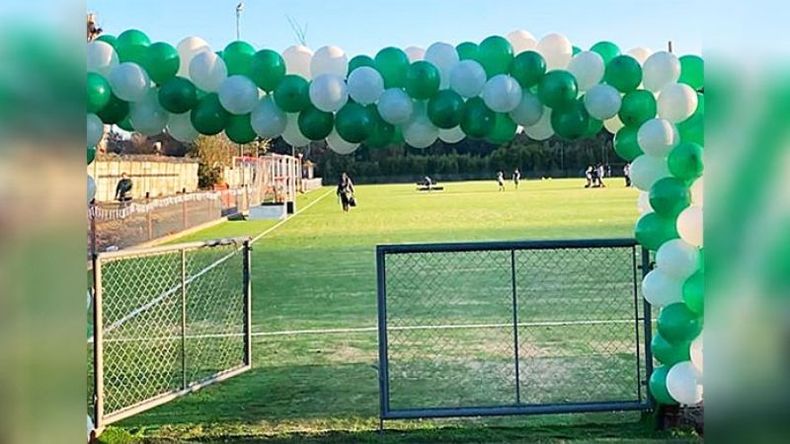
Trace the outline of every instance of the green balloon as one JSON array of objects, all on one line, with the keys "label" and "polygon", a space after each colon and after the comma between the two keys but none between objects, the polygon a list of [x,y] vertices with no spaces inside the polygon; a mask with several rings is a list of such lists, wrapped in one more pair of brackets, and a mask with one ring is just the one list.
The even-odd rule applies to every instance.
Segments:
[{"label": "green balloon", "polygon": [[307,80],[297,75],[286,75],[275,89],[273,94],[275,102],[279,108],[287,112],[292,113],[300,112],[310,106],[309,91],[309,84]]},{"label": "green balloon", "polygon": [[488,77],[490,78],[499,74],[507,73],[509,69],[514,56],[512,46],[505,38],[498,36],[490,36],[482,41],[479,46],[476,59],[483,67]]},{"label": "green balloon", "polygon": [[258,137],[251,125],[250,114],[245,114],[243,115],[230,115],[228,122],[225,128],[225,133],[230,140],[238,144],[246,144],[253,141]]},{"label": "green balloon", "polygon": [[703,150],[701,146],[692,142],[683,142],[674,148],[670,153],[668,157],[668,164],[670,172],[677,178],[687,181],[695,179],[701,176],[704,168],[703,163]]},{"label": "green balloon", "polygon": [[478,45],[472,42],[464,42],[455,47],[461,60],[477,60],[479,48]]},{"label": "green balloon", "polygon": [[87,165],[90,165],[95,159],[97,150],[95,146],[88,146],[87,149]]},{"label": "green balloon", "polygon": [[267,92],[273,92],[286,75],[286,65],[284,60],[278,52],[268,49],[264,49],[254,54],[251,60],[250,69],[250,78],[258,87]]},{"label": "green balloon", "polygon": [[147,56],[147,49],[150,45],[150,39],[141,31],[134,29],[130,29],[122,33],[117,37],[115,47],[120,62],[134,62],[144,66]]},{"label": "green balloon", "polygon": [[538,96],[541,102],[546,106],[553,109],[559,108],[570,104],[576,99],[578,91],[578,87],[574,76],[569,72],[562,70],[552,70],[542,77],[538,85]]},{"label": "green balloon", "polygon": [[690,341],[681,341],[680,343],[674,344],[670,343],[659,334],[653,336],[651,343],[651,350],[655,359],[667,366],[671,366],[679,362],[690,360]]},{"label": "green balloon", "polygon": [[100,36],[95,40],[100,41],[107,43],[108,44],[109,44],[115,48],[117,43],[117,37],[114,36],[109,34],[103,34]]},{"label": "green balloon", "polygon": [[694,55],[684,55],[679,58],[681,69],[680,76],[678,82],[686,84],[697,90],[704,88],[704,62],[701,57]]},{"label": "green balloon", "polygon": [[179,114],[185,113],[195,107],[198,103],[197,90],[193,83],[188,79],[181,77],[173,77],[161,86],[158,93],[158,99],[161,106],[166,110],[172,113]]},{"label": "green balloon", "polygon": [[335,128],[342,139],[351,143],[360,143],[366,140],[370,136],[374,120],[369,110],[365,107],[359,104],[353,102],[349,102],[338,111],[335,117]]},{"label": "green balloon", "polygon": [[[683,286],[683,300],[688,308],[694,313],[701,316],[704,314],[704,271],[700,270],[686,280]],[[701,259],[700,263],[705,263]]]},{"label": "green balloon", "polygon": [[657,107],[655,97],[650,91],[644,90],[636,90],[628,93],[623,97],[621,107],[618,115],[623,123],[627,126],[639,127],[648,120],[656,117]]},{"label": "green balloon", "polygon": [[131,123],[131,121],[130,116],[126,116],[124,119],[117,123],[117,126],[122,129],[128,132],[131,132],[136,131]]},{"label": "green balloon", "polygon": [[231,115],[221,106],[217,93],[211,93],[203,97],[191,111],[190,118],[194,128],[201,134],[206,135],[216,135],[223,131],[228,124]]},{"label": "green balloon", "polygon": [[652,396],[659,404],[670,405],[678,404],[669,393],[666,384],[666,380],[668,372],[671,366],[666,366],[661,366],[654,368],[649,380],[649,389]]},{"label": "green balloon", "polygon": [[698,108],[692,116],[677,125],[679,135],[682,142],[692,142],[704,147],[704,94],[698,94]]},{"label": "green balloon", "polygon": [[537,85],[546,73],[546,63],[543,57],[538,53],[534,51],[525,51],[516,56],[513,60],[510,67],[510,73],[513,78],[517,80],[522,87],[527,88]]},{"label": "green balloon", "polygon": [[234,41],[226,46],[222,53],[222,57],[226,64],[228,75],[244,75],[250,78],[253,58],[256,53],[255,48],[247,42],[241,41]]},{"label": "green balloon", "polygon": [[310,140],[315,141],[325,139],[331,133],[334,126],[334,115],[329,112],[323,112],[311,105],[300,113],[298,117],[298,127],[302,134]]},{"label": "green balloon", "polygon": [[662,216],[657,213],[653,212],[644,215],[638,219],[635,229],[635,237],[638,243],[649,250],[655,251],[667,241],[678,238],[679,236],[676,227],[676,223],[675,219]]},{"label": "green balloon", "polygon": [[464,133],[469,137],[481,139],[487,137],[493,131],[496,121],[496,114],[486,106],[482,98],[475,97],[470,99],[464,104],[460,126]]},{"label": "green balloon", "polygon": [[551,125],[557,135],[569,140],[576,140],[586,135],[589,128],[589,115],[582,101],[577,100],[565,106],[553,110],[551,117]]},{"label": "green balloon", "polygon": [[689,189],[684,181],[673,177],[666,177],[657,181],[651,188],[649,192],[649,196],[650,204],[657,214],[670,218],[674,218],[684,209],[690,205],[691,198]]},{"label": "green balloon", "polygon": [[180,64],[179,54],[175,48],[167,43],[162,42],[158,42],[149,46],[146,52],[143,67],[155,83],[160,85],[172,78],[177,74]]},{"label": "green balloon", "polygon": [[594,52],[598,54],[603,58],[605,65],[612,61],[615,57],[620,56],[621,52],[617,45],[609,41],[602,41],[595,44],[591,47],[590,51]]},{"label": "green balloon", "polygon": [[573,47],[572,45],[572,55],[574,56],[579,53],[581,52],[581,48],[578,47],[574,45]]},{"label": "green balloon", "polygon": [[369,113],[373,120],[372,129],[369,136],[365,142],[366,145],[372,148],[383,148],[393,143],[395,135],[395,126],[390,124],[383,119],[380,115],[375,104],[367,106]]},{"label": "green balloon", "polygon": [[432,63],[425,61],[416,61],[410,65],[407,71],[405,88],[407,93],[413,98],[419,100],[425,100],[431,98],[438,92],[440,84],[440,75],[439,71]]},{"label": "green balloon", "polygon": [[614,148],[616,153],[623,159],[630,162],[643,154],[643,152],[639,145],[637,136],[638,132],[638,127],[633,127],[625,126],[618,131],[614,139]]},{"label": "green balloon", "polygon": [[427,108],[427,113],[430,120],[435,126],[444,129],[454,128],[460,124],[462,116],[464,104],[463,98],[453,90],[448,89],[441,91],[428,101]]},{"label": "green balloon", "polygon": [[98,115],[104,124],[117,124],[123,120],[128,116],[130,108],[128,102],[123,101],[110,92],[110,98],[108,102],[101,111],[97,112]]},{"label": "green balloon", "polygon": [[496,113],[494,127],[486,139],[493,144],[502,145],[512,141],[517,131],[517,125],[507,113]]},{"label": "green balloon", "polygon": [[658,316],[657,325],[659,334],[663,336],[668,342],[675,344],[681,344],[692,340],[696,338],[702,329],[702,322],[700,317],[689,309],[684,302],[669,304],[663,308]]},{"label": "green balloon", "polygon": [[406,82],[406,76],[409,66],[409,59],[405,52],[395,47],[388,47],[379,51],[375,57],[375,66],[384,79],[385,88],[396,88],[404,87]]},{"label": "green balloon", "polygon": [[633,57],[626,55],[615,56],[606,66],[604,81],[618,90],[623,93],[627,93],[636,89],[642,81],[642,70],[638,61]]},{"label": "green balloon", "polygon": [[108,104],[111,98],[111,88],[108,82],[100,74],[89,72],[87,76],[86,84],[87,88],[87,113],[98,113]]},{"label": "green balloon", "polygon": [[374,59],[366,55],[358,55],[354,57],[349,61],[348,72],[349,74],[358,68],[367,66],[375,69],[376,65]]},{"label": "green balloon", "polygon": [[588,127],[584,137],[591,138],[596,136],[604,129],[603,121],[593,118],[591,115],[588,120]]}]

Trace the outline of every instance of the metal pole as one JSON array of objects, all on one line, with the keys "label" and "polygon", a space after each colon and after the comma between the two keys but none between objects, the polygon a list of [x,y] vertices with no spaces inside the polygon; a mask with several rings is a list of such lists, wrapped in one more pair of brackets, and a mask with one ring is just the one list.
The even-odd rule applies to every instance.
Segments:
[{"label": "metal pole", "polygon": [[101,262],[97,254],[94,253],[92,258],[93,264],[93,284],[94,288],[93,301],[93,326],[94,352],[93,356],[94,372],[94,390],[95,394],[94,417],[95,430],[100,431],[104,426],[104,392],[103,385],[104,381],[103,374],[103,324],[102,293]]},{"label": "metal pole", "polygon": [[640,401],[642,400],[641,358],[641,351],[639,327],[640,319],[638,309],[639,301],[638,288],[639,282],[637,278],[636,245],[631,248],[632,255],[633,283],[634,320],[634,325],[636,349],[636,374],[637,396]]},{"label": "metal pole", "polygon": [[181,249],[181,329],[181,340],[182,352],[181,356],[182,374],[182,389],[186,389],[188,384],[187,378],[186,347],[186,337],[187,333],[186,329],[187,321],[187,308],[186,310],[187,299],[186,295],[187,291],[187,286],[186,282],[187,278],[186,273],[186,248]]},{"label": "metal pole", "polygon": [[243,287],[244,305],[244,345],[245,353],[244,360],[245,365],[252,366],[252,343],[251,320],[252,289],[251,282],[251,250],[250,241],[246,240],[243,245]]},{"label": "metal pole", "polygon": [[520,362],[518,324],[517,284],[516,279],[515,254],[515,250],[511,250],[511,270],[512,292],[512,307],[514,347],[514,361],[516,377],[515,379],[516,395],[516,404],[520,404]]},{"label": "metal pole", "polygon": [[[643,300],[644,341],[646,371],[645,374],[645,380],[648,381],[653,371],[653,360],[652,351],[650,345],[652,341],[652,316],[651,305],[647,300]],[[642,277],[646,276],[651,270],[650,253],[647,248],[642,247]],[[655,404],[654,399],[648,390],[648,402],[651,406]]]},{"label": "metal pole", "polygon": [[378,336],[379,342],[379,366],[378,370],[380,402],[380,429],[383,430],[383,421],[389,414],[390,401],[389,396],[388,348],[387,321],[387,302],[386,279],[386,256],[383,249],[379,246],[376,251],[377,283]]}]

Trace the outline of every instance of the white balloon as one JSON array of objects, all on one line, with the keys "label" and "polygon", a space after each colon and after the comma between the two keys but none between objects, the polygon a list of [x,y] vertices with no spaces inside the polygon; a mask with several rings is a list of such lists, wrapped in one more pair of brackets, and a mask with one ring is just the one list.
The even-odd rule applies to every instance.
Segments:
[{"label": "white balloon", "polygon": [[409,60],[412,63],[416,61],[420,61],[425,59],[426,50],[420,47],[410,46],[403,51],[406,53]]},{"label": "white balloon", "polygon": [[166,129],[169,135],[180,142],[187,143],[194,141],[199,135],[198,131],[192,125],[189,111],[181,114],[170,114]]},{"label": "white balloon", "polygon": [[691,196],[691,201],[692,205],[704,208],[704,182],[702,176],[694,182],[690,188]]},{"label": "white balloon", "polygon": [[597,53],[590,51],[583,51],[573,56],[569,63],[567,69],[576,79],[580,91],[586,91],[600,83],[603,78],[605,69],[605,64],[603,58]]},{"label": "white balloon", "polygon": [[302,134],[298,126],[298,113],[289,113],[287,116],[287,124],[281,136],[285,142],[295,148],[305,146],[311,141]]},{"label": "white balloon", "polygon": [[660,179],[671,176],[670,175],[666,159],[645,154],[637,157],[631,164],[631,174],[632,184],[638,189],[644,191],[649,191],[653,184]]},{"label": "white balloon", "polygon": [[690,361],[683,361],[672,366],[667,374],[666,383],[667,389],[672,398],[680,404],[685,405],[695,405],[701,402],[703,398],[703,386],[698,382],[696,371],[693,365]]},{"label": "white balloon", "polygon": [[487,77],[484,68],[478,62],[471,60],[462,60],[452,68],[450,75],[450,87],[462,97],[469,98],[478,96],[482,90],[486,82]]},{"label": "white balloon", "polygon": [[352,143],[348,142],[341,138],[337,131],[333,129],[331,133],[327,136],[326,141],[329,148],[333,151],[339,154],[344,155],[351,154],[358,148],[360,144],[356,143]]},{"label": "white balloon", "polygon": [[661,307],[682,301],[683,287],[684,281],[681,280],[667,274],[659,268],[651,271],[646,275],[642,283],[642,292],[645,299],[654,306]]},{"label": "white balloon", "polygon": [[674,83],[666,86],[662,89],[658,96],[657,105],[658,116],[675,123],[679,123],[690,117],[696,110],[698,105],[698,97],[695,91],[689,86],[685,84],[678,84]]},{"label": "white balloon", "polygon": [[530,138],[538,141],[547,140],[555,134],[551,122],[551,115],[552,111],[549,107],[544,107],[540,119],[533,125],[524,127],[524,133]]},{"label": "white balloon", "polygon": [[544,108],[538,97],[527,90],[522,90],[522,97],[517,107],[510,112],[510,116],[517,124],[525,127],[535,125],[540,119],[543,114]]},{"label": "white balloon", "polygon": [[698,247],[703,246],[703,212],[702,208],[692,205],[681,212],[678,217],[676,226],[681,239],[693,246]]},{"label": "white balloon", "polygon": [[283,51],[282,56],[286,64],[286,68],[287,74],[294,74],[299,75],[306,79],[311,79],[311,60],[313,56],[313,51],[303,45],[294,45]]},{"label": "white balloon", "polygon": [[309,94],[310,100],[315,107],[320,110],[326,112],[335,112],[348,102],[348,90],[345,82],[342,77],[332,74],[323,74],[314,78],[309,87]]},{"label": "white balloon", "polygon": [[453,45],[441,42],[437,42],[429,46],[425,54],[425,60],[433,64],[439,69],[441,78],[440,89],[447,89],[450,85],[450,78],[452,70],[460,61],[457,51]]},{"label": "white balloon", "polygon": [[376,102],[384,92],[384,82],[380,73],[375,68],[364,66],[354,70],[348,77],[348,93],[354,101],[362,105],[368,105]]},{"label": "white balloon", "polygon": [[522,98],[522,89],[519,83],[511,76],[505,74],[501,74],[493,77],[486,83],[481,94],[487,107],[496,112],[503,113],[508,113],[518,107]]},{"label": "white balloon", "polygon": [[196,55],[203,52],[211,52],[211,49],[207,42],[199,37],[192,36],[185,38],[178,43],[177,47],[180,63],[179,69],[177,75],[185,78],[189,76],[189,72],[190,64]]},{"label": "white balloon", "polygon": [[584,105],[590,115],[596,119],[605,121],[616,117],[620,109],[622,101],[621,95],[617,89],[609,85],[603,84],[598,84],[591,87],[584,96]]},{"label": "white balloon", "polygon": [[660,51],[653,54],[646,59],[643,65],[643,84],[646,89],[655,92],[659,92],[666,86],[677,81],[680,75],[680,63],[677,56],[667,51]]},{"label": "white balloon", "polygon": [[640,190],[637,202],[637,209],[641,216],[642,215],[653,212],[654,210],[650,204],[649,197],[649,192],[641,191]]},{"label": "white balloon", "polygon": [[684,280],[694,274],[699,269],[699,249],[681,239],[673,239],[666,242],[660,246],[656,254],[656,263],[657,267],[666,273],[679,279]]},{"label": "white balloon", "polygon": [[513,48],[514,56],[529,50],[536,50],[538,42],[532,34],[524,30],[516,30],[509,33],[506,37]]},{"label": "white balloon", "polygon": [[277,107],[271,95],[267,95],[260,100],[258,104],[253,110],[251,114],[251,125],[256,134],[261,137],[270,139],[278,137],[284,132],[288,122],[288,118],[285,112]]},{"label": "white balloon", "polygon": [[153,136],[161,133],[165,128],[169,119],[169,114],[159,103],[157,95],[155,91],[151,90],[144,99],[131,104],[129,116],[130,122],[135,131],[148,136]]},{"label": "white balloon", "polygon": [[250,113],[258,103],[259,99],[259,92],[257,86],[248,77],[241,75],[234,75],[225,79],[220,86],[218,93],[218,97],[221,104],[230,114],[241,115]]},{"label": "white balloon", "polygon": [[637,135],[638,144],[644,153],[659,157],[665,157],[679,143],[680,139],[678,132],[675,126],[667,120],[658,118],[654,118],[647,121],[640,126]]},{"label": "white balloon", "polygon": [[392,88],[385,91],[381,96],[377,105],[377,108],[382,118],[387,122],[394,125],[399,125],[404,124],[411,119],[414,108],[411,98],[402,90],[398,88]]},{"label": "white balloon", "polygon": [[87,145],[92,147],[97,145],[101,140],[103,136],[104,130],[104,125],[101,119],[95,114],[89,113],[91,114],[87,114],[86,123],[87,121]]},{"label": "white balloon", "polygon": [[150,86],[150,80],[146,72],[137,63],[127,62],[117,66],[110,72],[108,80],[113,93],[120,99],[129,102],[135,102],[143,99],[146,95]]},{"label": "white balloon", "polygon": [[96,185],[95,181],[91,175],[87,175],[87,203],[89,203],[95,198],[96,192]]},{"label": "white balloon", "polygon": [[210,51],[203,51],[194,56],[189,65],[189,75],[195,86],[207,92],[217,92],[227,76],[227,68],[224,61],[216,54]]},{"label": "white balloon", "polygon": [[704,342],[703,340],[704,330],[696,339],[691,342],[690,351],[690,355],[692,364],[697,373],[698,378],[701,382],[704,372],[704,352],[703,350],[704,346]]},{"label": "white balloon", "polygon": [[310,73],[313,78],[326,74],[329,74],[345,78],[348,67],[348,58],[345,52],[340,48],[336,46],[324,46],[316,51],[311,60],[310,65]]},{"label": "white balloon", "polygon": [[642,65],[653,52],[649,48],[639,47],[630,49],[626,54],[634,58]]},{"label": "white balloon", "polygon": [[110,73],[119,63],[118,56],[113,47],[104,41],[95,40],[87,44],[86,53],[86,57],[87,71],[100,74],[106,78]]},{"label": "white balloon", "polygon": [[462,129],[458,126],[450,129],[439,129],[439,138],[443,141],[447,143],[453,144],[462,141],[466,136]]},{"label": "white balloon", "polygon": [[611,118],[604,121],[604,126],[611,134],[615,134],[621,129],[625,126],[617,114]]},{"label": "white balloon", "polygon": [[573,50],[571,42],[564,35],[553,33],[545,36],[540,40],[537,46],[538,52],[543,55],[546,62],[547,70],[560,69],[565,69],[568,65],[572,57]]},{"label": "white balloon", "polygon": [[420,106],[415,106],[414,114],[410,120],[403,127],[403,136],[406,143],[415,148],[426,148],[430,146],[436,141],[439,136],[439,129],[430,122],[424,107],[421,103]]}]

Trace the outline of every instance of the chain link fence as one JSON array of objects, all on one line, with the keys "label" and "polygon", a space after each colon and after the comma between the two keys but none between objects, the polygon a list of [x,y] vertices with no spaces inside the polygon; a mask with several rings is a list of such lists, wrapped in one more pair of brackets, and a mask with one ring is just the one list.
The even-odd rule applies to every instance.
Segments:
[{"label": "chain link fence", "polygon": [[645,384],[651,371],[650,343],[650,309],[639,293],[637,270],[644,258],[639,258],[634,240],[585,240],[379,246],[377,250],[379,317],[381,419],[649,409],[650,405]]},{"label": "chain link fence", "polygon": [[89,327],[88,351],[89,361],[89,407],[98,430],[114,422],[164,403],[209,384],[234,376],[250,368],[250,282],[249,241],[244,238],[98,254],[94,266],[94,295],[90,310],[93,321]]}]

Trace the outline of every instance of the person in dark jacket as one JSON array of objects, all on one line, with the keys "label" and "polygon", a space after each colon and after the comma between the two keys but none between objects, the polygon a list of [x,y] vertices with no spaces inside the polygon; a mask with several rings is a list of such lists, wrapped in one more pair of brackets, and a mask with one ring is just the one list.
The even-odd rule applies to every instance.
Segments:
[{"label": "person in dark jacket", "polygon": [[337,195],[339,196],[342,206],[344,212],[348,212],[351,206],[356,206],[354,195],[354,187],[353,183],[347,173],[343,172],[339,181],[337,189]]},{"label": "person in dark jacket", "polygon": [[116,188],[115,195],[115,199],[121,203],[121,205],[125,205],[127,203],[132,200],[132,196],[130,195],[133,185],[132,181],[124,171],[121,176],[121,180],[118,181]]}]

